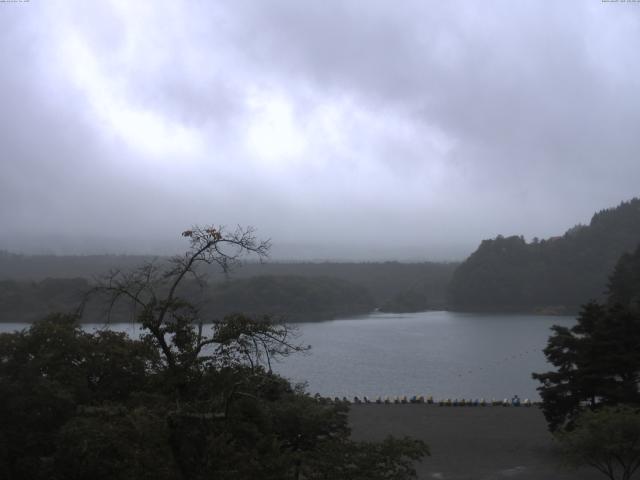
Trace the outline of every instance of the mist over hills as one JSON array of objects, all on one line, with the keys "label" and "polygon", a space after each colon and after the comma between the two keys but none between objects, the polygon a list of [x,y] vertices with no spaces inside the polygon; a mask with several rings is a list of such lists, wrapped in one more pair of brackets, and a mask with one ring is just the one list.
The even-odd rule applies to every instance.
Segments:
[{"label": "mist over hills", "polygon": [[[388,261],[413,262],[435,261],[439,262],[462,261],[474,247],[474,241],[449,240],[445,242],[435,241],[429,244],[422,244],[418,241],[383,244],[370,239],[362,244],[336,241],[326,243],[281,241],[277,237],[272,239],[272,246],[269,256],[271,261],[280,263],[317,262],[384,262]],[[169,256],[182,251],[185,247],[184,240],[175,233],[181,231],[167,228],[162,232],[154,232],[146,237],[141,237],[134,233],[128,237],[80,235],[29,234],[4,234],[0,231],[0,251],[30,256],[95,257],[140,257]],[[165,236],[169,230],[169,237]]]},{"label": "mist over hills", "polygon": [[[609,276],[621,255],[634,250],[640,242],[640,199],[634,199],[595,213],[588,225],[575,225],[562,236],[527,241],[521,236],[502,236],[482,241],[477,249],[462,263],[417,262],[413,263],[391,262],[246,262],[228,277],[212,267],[206,271],[210,284],[205,291],[207,316],[213,318],[235,311],[269,314],[295,321],[327,319],[370,312],[375,309],[394,312],[446,309],[473,311],[520,311],[554,314],[575,313],[581,304],[591,299],[602,300]],[[88,288],[93,278],[114,269],[128,270],[148,261],[162,262],[165,258],[140,255],[90,255],[86,256],[20,255],[0,251],[0,321],[31,321],[53,310],[69,311],[78,303],[80,290]]]}]

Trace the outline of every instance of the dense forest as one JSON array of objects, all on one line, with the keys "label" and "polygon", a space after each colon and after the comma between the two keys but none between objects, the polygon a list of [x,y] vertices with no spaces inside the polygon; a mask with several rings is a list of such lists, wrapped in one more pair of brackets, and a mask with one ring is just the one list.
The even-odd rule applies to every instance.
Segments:
[{"label": "dense forest", "polygon": [[[244,263],[227,277],[212,269],[207,270],[209,283],[203,292],[186,282],[186,295],[213,319],[229,313],[242,311],[257,314],[267,313],[290,321],[311,321],[367,313],[379,308],[384,311],[416,311],[444,307],[447,285],[457,264],[447,263],[420,263],[408,264],[395,262],[371,263]],[[150,261],[151,257],[102,256],[70,257],[13,255],[5,252],[0,255],[0,321],[7,322],[33,321],[52,311],[73,312],[98,275],[108,270],[119,269],[125,271],[133,265]],[[130,319],[130,312],[118,311],[111,320]],[[94,309],[89,317],[99,322],[104,312]]]},{"label": "dense forest", "polygon": [[31,322],[43,318],[51,312],[63,312],[70,313],[76,310],[82,301],[84,293],[89,289],[89,282],[84,278],[66,279],[52,279],[48,278],[38,282],[30,281],[0,280],[0,322]]},{"label": "dense forest", "polygon": [[[375,307],[371,296],[365,288],[343,280],[325,277],[259,276],[242,279],[217,282],[201,290],[198,283],[186,281],[180,290],[182,295],[195,305],[210,322],[228,314],[242,312],[256,316],[269,315],[285,321],[297,322],[330,319],[340,316],[363,314],[373,311]],[[84,293],[90,291],[92,285],[87,279],[47,279],[37,282],[0,281],[0,322],[29,322],[44,318],[50,311],[75,313],[84,298]],[[106,311],[91,300],[85,307],[85,320],[100,322],[106,319]],[[110,311],[109,321],[130,321],[134,312],[121,308]]]},{"label": "dense forest", "polygon": [[593,216],[589,225],[578,225],[570,229],[562,236],[528,242],[522,237],[515,236],[507,237],[499,236],[492,240],[484,240],[473,254],[456,269],[450,285],[450,307],[461,310],[534,311],[545,313],[574,313],[586,299],[602,300],[607,286],[607,278],[620,256],[635,249],[640,242],[640,199],[635,198],[614,208],[600,211]]},{"label": "dense forest", "polygon": [[211,289],[211,300],[209,308],[214,315],[221,316],[242,311],[251,315],[266,314],[289,321],[305,321],[334,318],[340,316],[370,313],[375,307],[373,300],[366,288],[344,280],[327,277],[308,277],[282,275],[278,276],[259,276],[218,283]]}]

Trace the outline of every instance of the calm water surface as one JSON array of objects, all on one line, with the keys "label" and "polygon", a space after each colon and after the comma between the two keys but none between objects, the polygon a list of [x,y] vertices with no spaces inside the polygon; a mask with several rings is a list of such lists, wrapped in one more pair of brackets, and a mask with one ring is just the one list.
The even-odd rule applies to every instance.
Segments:
[{"label": "calm water surface", "polygon": [[423,312],[411,314],[374,314],[360,318],[299,325],[300,342],[312,345],[309,355],[287,359],[276,368],[278,372],[296,381],[307,381],[309,391],[334,396],[432,395],[436,398],[457,397],[505,398],[518,394],[521,398],[539,399],[536,389],[538,385],[531,377],[531,372],[542,372],[550,369],[542,352],[553,324],[574,325],[574,317],[556,317],[529,315],[460,313],[450,312]]},{"label": "calm water surface", "polygon": [[[308,354],[292,356],[275,365],[274,370],[296,382],[306,381],[310,392],[330,396],[351,396],[432,395],[436,398],[502,398],[518,395],[522,398],[539,399],[536,388],[539,384],[531,379],[531,372],[542,372],[550,369],[542,352],[554,324],[569,326],[575,323],[574,317],[555,317],[531,315],[463,313],[449,312],[422,312],[409,314],[387,314],[377,313],[361,317],[298,325],[298,342],[313,346]],[[137,335],[139,331],[137,326],[130,324],[113,324],[111,328]],[[25,324],[0,324],[1,332],[24,328]],[[87,330],[102,328],[103,324],[87,324]]]}]

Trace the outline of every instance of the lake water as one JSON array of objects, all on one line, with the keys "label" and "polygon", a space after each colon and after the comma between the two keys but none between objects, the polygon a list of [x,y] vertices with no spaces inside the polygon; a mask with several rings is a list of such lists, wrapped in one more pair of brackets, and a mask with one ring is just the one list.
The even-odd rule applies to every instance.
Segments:
[{"label": "lake water", "polygon": [[[298,325],[298,342],[313,346],[308,354],[296,355],[274,365],[274,370],[296,382],[306,381],[310,392],[330,396],[369,396],[432,395],[436,398],[503,398],[518,395],[522,398],[539,399],[536,389],[538,385],[531,377],[531,372],[542,372],[550,369],[542,352],[554,324],[569,326],[575,323],[574,317],[555,317],[532,315],[461,313],[454,312],[423,312],[408,314],[389,314],[375,313],[361,317]],[[137,334],[137,327],[130,324],[114,324],[111,328]],[[25,324],[0,324],[0,331],[9,331],[25,327]],[[91,330],[103,325],[86,325]]]}]

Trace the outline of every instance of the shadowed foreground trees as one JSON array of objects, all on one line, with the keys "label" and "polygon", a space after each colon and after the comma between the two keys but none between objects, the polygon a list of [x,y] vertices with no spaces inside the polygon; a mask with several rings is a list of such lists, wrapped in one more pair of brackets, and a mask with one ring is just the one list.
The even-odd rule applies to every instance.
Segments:
[{"label": "shadowed foreground trees", "polygon": [[266,254],[268,244],[257,242],[250,230],[240,230],[228,235],[221,229],[191,229],[182,234],[191,241],[189,252],[165,265],[147,264],[131,272],[111,272],[92,291],[114,308],[123,301],[130,306],[142,329],[139,340],[111,331],[88,333],[79,328],[76,316],[54,315],[21,332],[0,335],[0,477],[11,480],[34,479],[258,479],[407,479],[416,476],[411,463],[429,452],[421,441],[390,438],[381,443],[363,443],[350,441],[346,405],[323,403],[271,372],[270,365],[275,358],[304,350],[288,327],[236,314],[206,327],[197,306],[185,301],[181,294],[182,282],[189,277],[205,284],[196,267],[202,263],[215,263],[225,271],[244,253]]},{"label": "shadowed foreground trees", "polygon": [[571,425],[575,418],[586,408],[596,408],[607,405],[628,404],[640,405],[640,393],[638,389],[640,372],[640,315],[618,306],[611,307],[590,303],[583,308],[576,325],[570,328],[555,326],[544,353],[557,370],[532,375],[543,384],[538,389],[543,401],[543,410],[551,430]]},{"label": "shadowed foreground trees", "polygon": [[573,466],[588,465],[596,469],[612,480],[630,480],[634,474],[640,467],[640,410],[627,407],[606,407],[596,411],[587,411],[580,415],[573,430],[560,432],[557,436],[565,458]]},{"label": "shadowed foreground trees", "polygon": [[622,255],[610,278],[608,302],[603,305],[593,302],[584,306],[575,326],[570,328],[555,326],[544,353],[557,370],[532,375],[543,384],[538,388],[543,401],[543,411],[549,425],[562,447],[565,459],[572,465],[589,465],[613,480],[629,480],[640,465],[640,310],[638,306],[640,286],[637,268],[640,263],[640,246],[634,253]]},{"label": "shadowed foreground trees", "polygon": [[598,408],[603,406],[623,404],[640,405],[640,311],[636,301],[640,293],[640,287],[635,276],[629,275],[640,262],[640,246],[634,253],[622,256],[611,277],[607,304],[589,303],[583,307],[576,325],[570,328],[555,325],[544,352],[549,362],[556,367],[555,371],[533,374],[533,378],[543,383],[538,389],[543,401],[543,410],[551,430],[571,426],[576,417],[586,408]]}]

